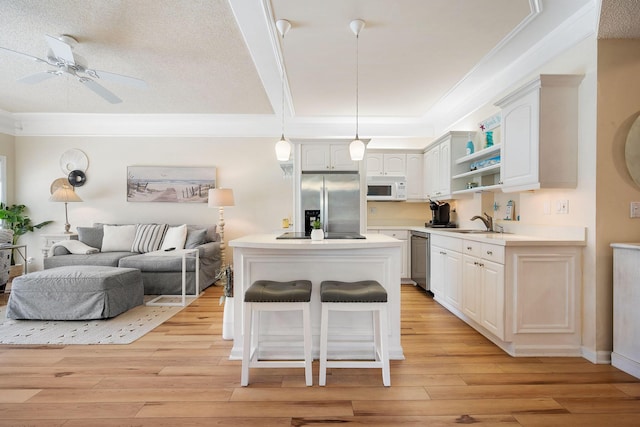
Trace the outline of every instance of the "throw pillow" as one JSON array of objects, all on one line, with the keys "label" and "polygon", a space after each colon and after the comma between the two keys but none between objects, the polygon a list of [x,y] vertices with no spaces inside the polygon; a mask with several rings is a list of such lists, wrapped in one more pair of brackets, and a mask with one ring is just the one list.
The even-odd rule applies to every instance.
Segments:
[{"label": "throw pillow", "polygon": [[78,235],[78,240],[82,242],[91,247],[101,249],[104,234],[102,226],[100,227],[78,227],[76,228]]},{"label": "throw pillow", "polygon": [[131,248],[131,252],[145,253],[148,252],[157,251],[160,247],[165,234],[168,228],[168,224],[137,224],[135,237]]},{"label": "throw pillow", "polygon": [[164,239],[162,243],[161,250],[172,248],[179,249],[184,249],[186,239],[187,229],[186,223],[179,226],[173,227],[169,227],[165,234]]},{"label": "throw pillow", "polygon": [[119,251],[126,252],[130,252],[136,233],[136,225],[104,225],[103,229],[104,235],[102,245],[102,252],[114,252]]},{"label": "throw pillow", "polygon": [[187,229],[187,235],[185,245],[185,249],[192,249],[204,243],[205,243],[207,229]]}]

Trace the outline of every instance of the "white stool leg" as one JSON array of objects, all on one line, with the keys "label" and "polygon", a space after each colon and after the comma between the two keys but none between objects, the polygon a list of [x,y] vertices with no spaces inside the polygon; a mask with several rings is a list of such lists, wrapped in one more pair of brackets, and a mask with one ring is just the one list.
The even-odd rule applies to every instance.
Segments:
[{"label": "white stool leg", "polygon": [[304,342],[305,375],[306,385],[311,386],[313,385],[312,368],[312,345],[311,324],[310,307],[310,303],[302,303],[303,326]]},{"label": "white stool leg", "polygon": [[388,331],[387,324],[388,320],[387,315],[387,305],[383,303],[379,305],[379,326],[378,330],[380,335],[380,340],[382,364],[382,369],[383,385],[388,387],[390,384],[389,350],[388,345]]},{"label": "white stool leg", "polygon": [[247,386],[249,381],[249,368],[252,350],[251,348],[252,344],[252,303],[244,303],[243,328],[243,353],[241,373],[241,386]]},{"label": "white stool leg", "polygon": [[328,333],[328,319],[329,303],[322,303],[321,326],[320,348],[320,352],[319,383],[320,386],[325,386],[326,384],[327,355]]}]

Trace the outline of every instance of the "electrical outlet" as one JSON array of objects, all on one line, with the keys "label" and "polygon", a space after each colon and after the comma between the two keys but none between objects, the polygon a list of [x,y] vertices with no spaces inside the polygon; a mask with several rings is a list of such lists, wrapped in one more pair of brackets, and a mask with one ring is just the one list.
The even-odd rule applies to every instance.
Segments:
[{"label": "electrical outlet", "polygon": [[630,205],[630,218],[640,218],[640,202],[631,202]]},{"label": "electrical outlet", "polygon": [[569,201],[567,200],[557,200],[556,203],[556,214],[568,214],[568,205]]},{"label": "electrical outlet", "polygon": [[545,200],[543,204],[543,214],[546,215],[550,215],[551,213],[551,203],[549,200]]},{"label": "electrical outlet", "polygon": [[376,214],[377,212],[377,208],[375,207],[370,207],[369,209],[369,213],[372,214]]}]

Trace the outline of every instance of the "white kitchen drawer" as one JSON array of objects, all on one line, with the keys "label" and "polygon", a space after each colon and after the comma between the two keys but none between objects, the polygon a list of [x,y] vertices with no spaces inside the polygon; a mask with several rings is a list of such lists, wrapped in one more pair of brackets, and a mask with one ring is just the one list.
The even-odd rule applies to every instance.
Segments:
[{"label": "white kitchen drawer", "polygon": [[432,245],[459,252],[462,252],[462,248],[463,240],[459,238],[431,234],[431,245]]},{"label": "white kitchen drawer", "polygon": [[393,237],[400,240],[408,240],[409,236],[409,231],[407,230],[380,230],[380,234],[384,234],[388,236]]},{"label": "white kitchen drawer", "polygon": [[462,246],[462,250],[463,254],[468,255],[469,255],[480,258],[481,256],[481,248],[482,244],[476,241],[464,240]]},{"label": "white kitchen drawer", "polygon": [[504,257],[505,255],[503,246],[488,244],[481,244],[481,257],[486,260],[495,262],[500,264],[504,264]]}]

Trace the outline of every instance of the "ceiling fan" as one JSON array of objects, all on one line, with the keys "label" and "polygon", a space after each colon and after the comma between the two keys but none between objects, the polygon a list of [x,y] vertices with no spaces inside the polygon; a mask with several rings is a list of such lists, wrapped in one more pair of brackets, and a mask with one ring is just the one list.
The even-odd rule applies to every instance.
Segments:
[{"label": "ceiling fan", "polygon": [[140,79],[104,71],[87,68],[87,61],[81,56],[73,52],[74,47],[78,44],[77,40],[69,35],[63,35],[56,37],[45,35],[45,39],[49,46],[46,59],[44,59],[3,47],[0,47],[0,51],[4,51],[34,61],[48,64],[55,68],[28,76],[18,80],[20,83],[33,84],[38,83],[53,77],[65,74],[69,74],[77,78],[80,83],[107,101],[113,104],[122,103],[121,99],[113,93],[95,81],[97,79],[104,79],[139,88],[147,88],[146,82]]}]

